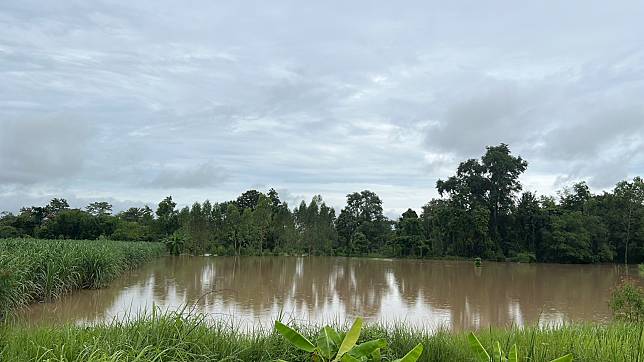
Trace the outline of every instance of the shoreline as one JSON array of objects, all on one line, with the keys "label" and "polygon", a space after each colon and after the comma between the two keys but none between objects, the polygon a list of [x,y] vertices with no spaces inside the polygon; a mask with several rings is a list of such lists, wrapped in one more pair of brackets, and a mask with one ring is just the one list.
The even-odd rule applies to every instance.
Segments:
[{"label": "shoreline", "polygon": [[[295,361],[304,361],[306,355],[297,351],[270,328],[258,328],[247,333],[232,324],[219,322],[209,324],[200,314],[184,316],[177,313],[152,312],[127,322],[115,321],[88,327],[70,325],[45,327],[0,326],[0,343],[6,347],[0,350],[0,359],[16,361],[53,358],[66,361],[109,361],[132,360],[135,356],[141,361],[182,361],[217,360],[228,357],[240,361],[269,361],[279,358]],[[476,334],[485,346],[490,346],[497,340],[504,346],[516,343],[522,356],[530,357],[532,361],[545,361],[570,352],[579,361],[635,360],[644,356],[644,324],[611,322],[607,324],[587,323],[567,324],[557,328],[532,326],[520,328],[492,328],[479,330]],[[431,334],[404,324],[386,325],[374,323],[365,325],[361,339],[385,338],[390,346],[383,356],[395,356],[421,342],[426,349],[419,361],[467,361],[472,356],[467,343],[467,331],[454,332],[440,331]],[[304,324],[294,325],[304,336],[314,339],[321,324]],[[346,330],[346,325],[341,325],[340,330]]]}]

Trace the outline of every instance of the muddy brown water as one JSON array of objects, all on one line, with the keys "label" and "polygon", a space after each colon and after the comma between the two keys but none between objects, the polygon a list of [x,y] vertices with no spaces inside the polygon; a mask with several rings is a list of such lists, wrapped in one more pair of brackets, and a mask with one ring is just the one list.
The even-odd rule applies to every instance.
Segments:
[{"label": "muddy brown water", "polygon": [[[222,318],[249,325],[268,325],[280,314],[303,321],[314,322],[343,321],[359,316],[382,322],[403,322],[430,329],[441,327],[457,330],[530,324],[553,325],[574,321],[606,322],[611,319],[608,304],[611,289],[627,273],[623,265],[576,265],[504,263],[484,262],[482,267],[476,268],[471,261],[446,261],[316,257],[166,257],[148,264],[117,279],[108,288],[75,292],[51,303],[34,304],[19,313],[18,320],[30,324],[72,323],[90,324],[115,318],[126,319],[142,311],[150,311],[153,305],[163,310],[176,310],[186,305],[215,319]],[[640,284],[644,284],[636,268],[632,267],[627,272]]]}]

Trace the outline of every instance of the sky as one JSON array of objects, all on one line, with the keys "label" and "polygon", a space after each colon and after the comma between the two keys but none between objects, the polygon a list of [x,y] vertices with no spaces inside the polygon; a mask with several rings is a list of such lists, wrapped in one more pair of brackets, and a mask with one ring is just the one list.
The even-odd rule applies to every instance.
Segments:
[{"label": "sky", "polygon": [[251,188],[266,191],[272,186],[292,206],[317,194],[337,209],[344,206],[346,193],[369,189],[381,196],[386,214],[393,217],[409,207],[418,209],[436,195],[435,180],[451,176],[460,161],[483,155],[486,146],[504,143],[530,163],[521,180],[526,190],[548,195],[582,179],[596,192],[612,188],[617,181],[644,174],[644,5],[639,1],[350,1],[81,1],[3,0],[0,4],[0,210],[16,211],[22,206],[46,204],[51,197],[64,197],[76,208],[97,200],[109,200],[116,210],[146,204],[154,205],[169,194],[182,206],[203,200],[226,201]]}]

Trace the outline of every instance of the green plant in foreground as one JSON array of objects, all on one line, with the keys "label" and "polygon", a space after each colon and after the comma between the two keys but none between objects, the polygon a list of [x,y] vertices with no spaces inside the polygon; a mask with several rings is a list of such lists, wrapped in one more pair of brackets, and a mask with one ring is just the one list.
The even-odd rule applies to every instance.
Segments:
[{"label": "green plant in foreground", "polygon": [[[317,338],[317,346],[312,343],[305,337],[296,331],[278,321],[275,322],[275,329],[294,346],[301,350],[311,353],[313,361],[355,362],[372,361],[377,362],[381,361],[381,350],[387,346],[387,342],[383,339],[378,339],[365,342],[360,344],[356,344],[359,338],[362,326],[362,318],[357,318],[350,329],[346,334],[339,333],[330,326],[326,326],[321,329]],[[393,362],[414,362],[418,360],[423,350],[423,346],[419,343],[403,357]]]},{"label": "green plant in foreground", "polygon": [[[494,345],[492,356],[488,353],[474,333],[470,332],[468,336],[468,342],[471,349],[476,356],[476,359],[480,362],[517,362],[519,361],[517,345],[513,344],[507,356],[501,348],[500,342],[497,341]],[[550,361],[553,362],[571,362],[573,358],[572,354],[568,354]]]},{"label": "green plant in foreground", "polygon": [[612,292],[609,304],[611,308],[613,315],[616,319],[631,322],[639,322],[644,321],[644,290],[635,285],[632,281],[625,280]]}]

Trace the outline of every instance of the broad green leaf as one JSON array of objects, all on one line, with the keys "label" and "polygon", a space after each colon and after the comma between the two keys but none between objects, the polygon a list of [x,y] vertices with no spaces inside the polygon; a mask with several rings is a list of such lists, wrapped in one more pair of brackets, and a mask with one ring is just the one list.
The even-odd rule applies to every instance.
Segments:
[{"label": "broad green leaf", "polygon": [[474,334],[475,333],[470,332],[468,336],[468,342],[472,351],[474,352],[479,362],[490,362],[490,357],[488,353],[482,345],[479,340]]},{"label": "broad green leaf", "polygon": [[371,358],[373,362],[381,362],[381,354],[380,349],[375,349],[371,354]]},{"label": "broad green leaf", "polygon": [[552,362],[569,362],[573,361],[573,355],[571,354],[567,354],[567,355],[560,357],[551,361]]},{"label": "broad green leaf", "polygon": [[360,360],[348,354],[344,354],[342,358],[341,357],[341,362],[360,362]]},{"label": "broad green leaf", "polygon": [[336,357],[334,361],[339,361],[342,356],[347,352],[353,348],[357,341],[359,337],[362,325],[362,318],[357,318],[350,329],[347,333],[342,342],[339,349]]},{"label": "broad green leaf", "polygon": [[275,329],[283,336],[292,344],[296,347],[307,352],[314,352],[315,346],[307,339],[296,331],[278,321],[275,321]]},{"label": "broad green leaf", "polygon": [[342,342],[343,338],[336,330],[329,326],[326,326],[325,329],[326,333],[329,335],[336,346],[336,347],[340,345]]},{"label": "broad green leaf", "polygon": [[329,332],[329,330],[333,330],[330,327],[326,326],[321,329],[320,333],[317,340],[317,347],[320,353],[323,357],[327,359],[331,359],[335,354],[337,346]]},{"label": "broad green leaf", "polygon": [[420,343],[417,345],[403,357],[394,361],[395,362],[416,362],[419,358],[421,355],[423,351],[423,345]]},{"label": "broad green leaf", "polygon": [[518,362],[518,355],[517,346],[515,343],[511,348],[508,358],[508,362]]},{"label": "broad green leaf", "polygon": [[502,349],[501,348],[500,343],[497,341],[495,345],[494,352],[494,356],[493,361],[496,362],[503,362],[503,358],[504,358]]},{"label": "broad green leaf", "polygon": [[368,357],[374,351],[378,349],[383,348],[387,346],[386,340],[382,339],[378,339],[376,340],[368,341],[360,344],[351,349],[348,353],[354,357],[360,358],[361,357]]}]

